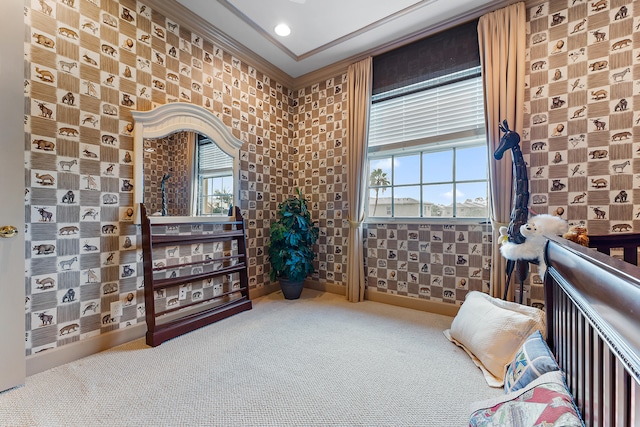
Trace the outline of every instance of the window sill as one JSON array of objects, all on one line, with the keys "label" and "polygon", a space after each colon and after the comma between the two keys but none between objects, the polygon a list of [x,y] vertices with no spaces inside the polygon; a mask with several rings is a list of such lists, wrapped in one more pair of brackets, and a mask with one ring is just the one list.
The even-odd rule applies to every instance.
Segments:
[{"label": "window sill", "polygon": [[454,218],[450,217],[444,218],[409,218],[411,217],[402,218],[372,217],[364,219],[364,224],[371,225],[402,224],[436,225],[444,224],[463,225],[480,225],[489,224],[490,222],[488,218]]}]

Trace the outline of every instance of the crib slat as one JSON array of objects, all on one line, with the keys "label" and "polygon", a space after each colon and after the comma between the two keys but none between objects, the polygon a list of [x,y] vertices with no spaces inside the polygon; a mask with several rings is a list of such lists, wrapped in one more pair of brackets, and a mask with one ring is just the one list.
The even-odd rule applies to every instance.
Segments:
[{"label": "crib slat", "polygon": [[588,322],[585,321],[585,332],[584,336],[585,340],[584,347],[584,394],[583,417],[587,419],[591,419],[593,415],[593,386],[595,369],[594,362],[593,339],[593,331],[589,326]]},{"label": "crib slat", "polygon": [[571,390],[575,390],[575,384],[576,376],[574,360],[573,358],[575,342],[574,332],[573,315],[573,307],[568,298],[566,303],[567,317],[566,332],[567,340],[567,353],[566,358],[567,360],[566,365],[568,370],[567,374],[569,379],[568,378],[568,383]]},{"label": "crib slat", "polygon": [[630,377],[624,368],[620,361],[616,360],[615,367],[615,424],[611,424],[621,427],[632,427],[629,423],[630,405],[630,390],[631,388]]},{"label": "crib slat", "polygon": [[593,390],[591,406],[592,408],[592,414],[591,419],[593,427],[604,427],[603,424],[604,415],[603,410],[603,366],[603,350],[604,344],[602,340],[592,329],[594,335],[593,352],[593,375]]},{"label": "crib slat", "polygon": [[559,338],[563,338],[559,342],[559,361],[562,367],[567,366],[568,361],[566,357],[567,353],[566,349],[567,345],[566,337],[567,335],[567,324],[566,320],[567,308],[567,300],[566,295],[562,295],[560,302],[560,333]]},{"label": "crib slat", "polygon": [[640,385],[636,382],[632,381],[631,389],[630,408],[630,425],[633,426],[640,424]]},{"label": "crib slat", "polygon": [[603,413],[602,424],[605,426],[615,426],[615,357],[608,348],[604,348],[603,351],[603,401],[602,399]]},{"label": "crib slat", "polygon": [[556,355],[558,363],[562,364],[563,343],[560,339],[563,330],[562,317],[562,311],[563,305],[561,294],[559,290],[556,290],[555,301],[556,310],[554,314],[555,318],[555,345]]},{"label": "crib slat", "polygon": [[576,393],[574,397],[579,407],[585,412],[586,402],[585,396],[586,383],[588,380],[585,375],[585,364],[588,363],[588,355],[585,346],[585,319],[578,311],[577,316],[577,326],[576,330],[577,338],[577,354],[582,356],[577,358],[577,380],[578,378]]},{"label": "crib slat", "polygon": [[561,353],[561,342],[559,338],[562,330],[562,325],[560,324],[561,318],[561,296],[562,292],[558,287],[554,288],[554,293],[555,309],[553,314],[554,318],[555,336],[555,340],[556,356],[559,357],[558,355]]},{"label": "crib slat", "polygon": [[[569,306],[566,295],[562,300],[562,329],[564,338],[562,342],[562,362],[567,369],[569,369],[569,336],[571,335],[571,331],[569,331]],[[566,372],[569,377],[571,377],[571,372]]]},{"label": "crib slat", "polygon": [[575,305],[571,304],[570,307],[570,317],[569,328],[570,336],[569,335],[570,342],[570,368],[572,376],[571,387],[577,393],[579,389],[578,379],[580,375],[577,356],[578,352],[577,325],[578,321],[577,320],[578,313]]}]

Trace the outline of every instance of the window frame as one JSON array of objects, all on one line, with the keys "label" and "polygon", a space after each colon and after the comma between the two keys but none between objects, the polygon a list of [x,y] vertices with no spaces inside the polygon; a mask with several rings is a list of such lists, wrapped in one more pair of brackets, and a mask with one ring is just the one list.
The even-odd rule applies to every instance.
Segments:
[{"label": "window frame", "polygon": [[[489,162],[489,152],[484,123],[482,127],[477,127],[444,134],[388,143],[378,143],[367,147],[365,223],[453,223],[457,224],[487,222],[490,215]],[[425,185],[439,184],[434,182],[425,183],[423,175],[423,164],[424,154],[452,150],[452,176],[451,181],[443,181],[442,184],[451,184],[454,196],[452,200],[452,212],[456,216],[457,204],[455,196],[458,184],[475,183],[486,183],[486,216],[476,217],[468,217],[448,216],[444,217],[424,216],[424,210],[423,193]],[[391,203],[392,215],[395,213],[394,188],[411,187],[419,186],[419,211],[418,216],[409,217],[401,216],[372,216],[369,211],[371,203],[371,190],[377,188],[391,189]],[[456,180],[456,150],[483,146],[486,150],[486,170],[487,174],[484,180]],[[420,177],[417,183],[395,185],[393,180],[394,164],[393,159],[398,156],[407,156],[418,155],[420,163]],[[379,159],[391,159],[391,183],[387,186],[371,186],[371,162]],[[434,80],[431,85],[427,81],[413,87],[419,86],[419,90],[412,90],[407,87],[405,93],[396,94],[403,89],[391,91],[396,93],[386,97],[389,99],[431,89],[461,81],[462,79],[454,77],[449,80],[445,76]],[[464,80],[472,78],[478,78],[481,85],[478,66],[463,72],[465,76]],[[385,93],[378,96],[384,100]],[[485,104],[483,99],[483,110]]]},{"label": "window frame", "polygon": [[[203,181],[212,178],[229,178],[233,185],[233,168],[226,167],[214,170],[209,170],[205,173],[197,172],[197,183],[198,187],[197,189],[196,212],[197,216],[228,216],[228,210],[220,213],[203,213],[203,203],[205,198],[215,197],[215,194],[203,194]],[[231,201],[230,205],[233,206],[233,200],[234,188],[231,193],[225,193],[221,195],[231,197]]]},{"label": "window frame", "polygon": [[[225,152],[216,142],[207,136],[202,134],[196,134],[195,169],[195,180],[197,186],[195,190],[195,212],[196,216],[228,216],[228,209],[223,212],[217,213],[204,213],[204,200],[217,196],[213,193],[204,194],[204,181],[211,178],[229,178],[233,187],[235,187],[234,174],[234,157]],[[234,196],[236,188],[232,188],[230,193],[228,192],[220,195],[231,197],[230,205],[234,206]]]}]

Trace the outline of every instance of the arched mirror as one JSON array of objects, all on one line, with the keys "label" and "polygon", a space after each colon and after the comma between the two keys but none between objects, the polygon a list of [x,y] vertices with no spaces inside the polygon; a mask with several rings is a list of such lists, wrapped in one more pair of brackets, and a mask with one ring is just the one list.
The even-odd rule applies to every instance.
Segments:
[{"label": "arched mirror", "polygon": [[229,205],[237,205],[239,166],[239,152],[242,142],[235,137],[221,120],[204,108],[188,103],[168,103],[149,111],[132,111],[135,123],[134,142],[135,163],[134,176],[134,199],[136,210],[136,223],[140,223],[139,204],[143,202],[151,214],[166,215],[171,211],[175,215],[187,216],[208,215],[226,215]]}]

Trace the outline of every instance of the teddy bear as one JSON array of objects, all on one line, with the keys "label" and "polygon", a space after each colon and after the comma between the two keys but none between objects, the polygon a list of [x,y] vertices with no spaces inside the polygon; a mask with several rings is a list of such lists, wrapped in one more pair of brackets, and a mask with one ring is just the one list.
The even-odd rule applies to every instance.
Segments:
[{"label": "teddy bear", "polygon": [[[541,214],[533,217],[525,224],[520,227],[520,233],[526,238],[525,242],[518,244],[510,242],[505,239],[501,239],[502,244],[500,248],[500,252],[506,259],[513,260],[526,260],[531,262],[538,263],[538,270],[540,275],[544,276],[546,269],[546,264],[544,260],[544,252],[547,239],[544,235],[562,235],[568,232],[568,223],[561,218],[553,215]],[[500,230],[502,235],[504,230]]]},{"label": "teddy bear", "polygon": [[577,243],[588,248],[589,244],[589,238],[587,234],[587,228],[581,225],[572,225],[566,233],[563,234],[563,238]]}]

